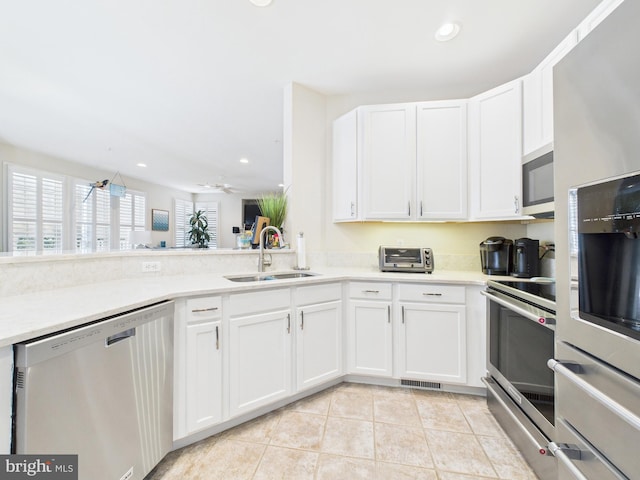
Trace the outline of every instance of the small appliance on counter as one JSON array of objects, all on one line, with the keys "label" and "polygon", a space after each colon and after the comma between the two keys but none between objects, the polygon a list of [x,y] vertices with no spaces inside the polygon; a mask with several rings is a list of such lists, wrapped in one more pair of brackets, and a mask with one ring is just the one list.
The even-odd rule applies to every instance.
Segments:
[{"label": "small appliance on counter", "polygon": [[540,276],[539,245],[539,241],[528,238],[519,238],[514,241],[513,254],[513,269],[511,273],[512,276],[522,278],[528,278]]},{"label": "small appliance on counter", "polygon": [[401,247],[379,246],[379,265],[380,271],[387,272],[407,272],[432,273],[434,268],[433,252],[430,248],[418,247]]},{"label": "small appliance on counter", "polygon": [[482,269],[482,273],[490,275],[509,275],[512,270],[512,257],[513,241],[505,237],[490,237],[479,244]]}]

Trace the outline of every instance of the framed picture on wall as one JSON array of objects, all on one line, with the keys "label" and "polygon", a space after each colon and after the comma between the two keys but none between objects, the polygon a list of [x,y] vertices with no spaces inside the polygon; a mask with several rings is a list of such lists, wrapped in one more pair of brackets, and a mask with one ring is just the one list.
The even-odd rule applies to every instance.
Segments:
[{"label": "framed picture on wall", "polygon": [[169,231],[169,212],[165,210],[152,209],[152,230],[157,231]]}]

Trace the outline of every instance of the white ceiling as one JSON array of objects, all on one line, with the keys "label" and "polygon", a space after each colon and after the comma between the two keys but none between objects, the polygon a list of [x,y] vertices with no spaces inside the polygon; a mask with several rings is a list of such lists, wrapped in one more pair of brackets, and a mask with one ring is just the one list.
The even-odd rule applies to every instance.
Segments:
[{"label": "white ceiling", "polygon": [[[0,141],[170,187],[191,192],[203,191],[198,183],[228,183],[243,191],[274,189],[282,180],[283,87],[292,80],[328,96],[395,91],[417,91],[428,99],[465,98],[528,72],[600,2],[595,0],[274,0],[270,7],[256,8],[246,0],[0,0]],[[436,26],[452,19],[462,24],[461,35],[447,44],[434,41]],[[135,166],[139,161],[149,165],[145,170]],[[250,163],[238,163],[244,156]]]}]

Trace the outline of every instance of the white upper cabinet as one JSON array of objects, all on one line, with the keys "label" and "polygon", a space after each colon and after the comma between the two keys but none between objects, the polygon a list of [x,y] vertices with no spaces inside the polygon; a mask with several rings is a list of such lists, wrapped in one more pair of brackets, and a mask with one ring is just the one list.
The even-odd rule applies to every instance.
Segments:
[{"label": "white upper cabinet", "polygon": [[416,113],[415,104],[398,104],[361,107],[360,111],[362,156],[362,171],[360,178],[362,183],[364,219],[379,220],[409,220],[416,205],[412,205],[415,193],[416,125]]},{"label": "white upper cabinet", "polygon": [[417,104],[417,201],[416,218],[423,220],[465,219],[467,215],[467,100],[454,100],[453,101],[425,102]]},{"label": "white upper cabinet", "polygon": [[574,30],[528,75],[523,80],[523,155],[526,155],[553,141],[553,68],[578,42],[578,32]]},{"label": "white upper cabinet", "polygon": [[522,107],[522,83],[519,79],[498,87],[472,98],[469,102],[469,171],[471,218],[476,219],[505,219],[521,217],[521,197]]},{"label": "white upper cabinet", "polygon": [[334,193],[333,217],[335,222],[362,220],[459,220],[467,217],[467,193],[466,100],[363,106],[335,120],[333,127],[333,163]]},{"label": "white upper cabinet", "polygon": [[358,219],[358,180],[357,175],[358,171],[357,164],[358,159],[357,124],[358,117],[356,109],[334,120],[333,129],[333,153],[332,157],[333,165],[333,217],[335,222],[352,221]]}]

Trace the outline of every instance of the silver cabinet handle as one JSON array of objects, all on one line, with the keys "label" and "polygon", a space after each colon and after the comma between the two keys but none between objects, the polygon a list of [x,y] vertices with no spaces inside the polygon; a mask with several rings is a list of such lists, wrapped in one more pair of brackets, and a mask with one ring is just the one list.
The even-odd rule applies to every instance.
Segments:
[{"label": "silver cabinet handle", "polygon": [[301,330],[305,329],[304,328],[304,313],[305,312],[301,311]]},{"label": "silver cabinet handle", "polygon": [[219,326],[216,326],[216,350],[219,350]]},{"label": "silver cabinet handle", "polygon": [[435,293],[425,292],[421,295],[426,296],[433,296],[440,297],[444,294],[440,293]]},{"label": "silver cabinet handle", "polygon": [[402,306],[401,308],[401,312],[402,324],[405,324],[405,306]]},{"label": "silver cabinet handle", "polygon": [[555,318],[551,315],[543,317],[538,316],[508,301],[498,297],[493,294],[486,291],[480,291],[482,295],[499,304],[530,320],[535,322],[552,330],[554,330]]},{"label": "silver cabinet handle", "polygon": [[218,310],[218,307],[209,307],[211,308],[193,309],[192,308],[192,313],[200,313],[205,312],[214,311]]},{"label": "silver cabinet handle", "polygon": [[[556,373],[562,376],[584,392],[593,398],[614,414],[623,420],[635,429],[640,431],[640,418],[625,407],[614,400],[593,386],[571,370],[569,367],[554,359],[549,359],[547,363],[548,367]],[[572,368],[579,367],[579,365],[571,364]]]},{"label": "silver cabinet handle", "polygon": [[566,444],[559,444],[555,442],[550,442],[548,446],[550,451],[570,472],[576,480],[589,480],[574,464],[571,460],[579,460],[581,456],[581,453],[577,446]]},{"label": "silver cabinet handle", "polygon": [[389,304],[387,308],[388,318],[388,322],[390,325],[391,321],[391,307]]},{"label": "silver cabinet handle", "polygon": [[350,213],[352,217],[355,216],[355,203],[353,202],[351,202],[350,207]]},{"label": "silver cabinet handle", "polygon": [[290,314],[287,314],[287,333],[290,333],[291,329],[291,318]]},{"label": "silver cabinet handle", "polygon": [[420,215],[422,218],[423,214],[423,202],[421,199],[420,204]]},{"label": "silver cabinet handle", "polygon": [[518,195],[514,196],[514,213],[516,214],[520,213],[519,197],[517,196]]},{"label": "silver cabinet handle", "polygon": [[369,293],[378,294],[379,292],[379,290],[362,290],[362,293]]},{"label": "silver cabinet handle", "polygon": [[408,215],[410,218],[411,214],[411,202],[408,202]]}]

